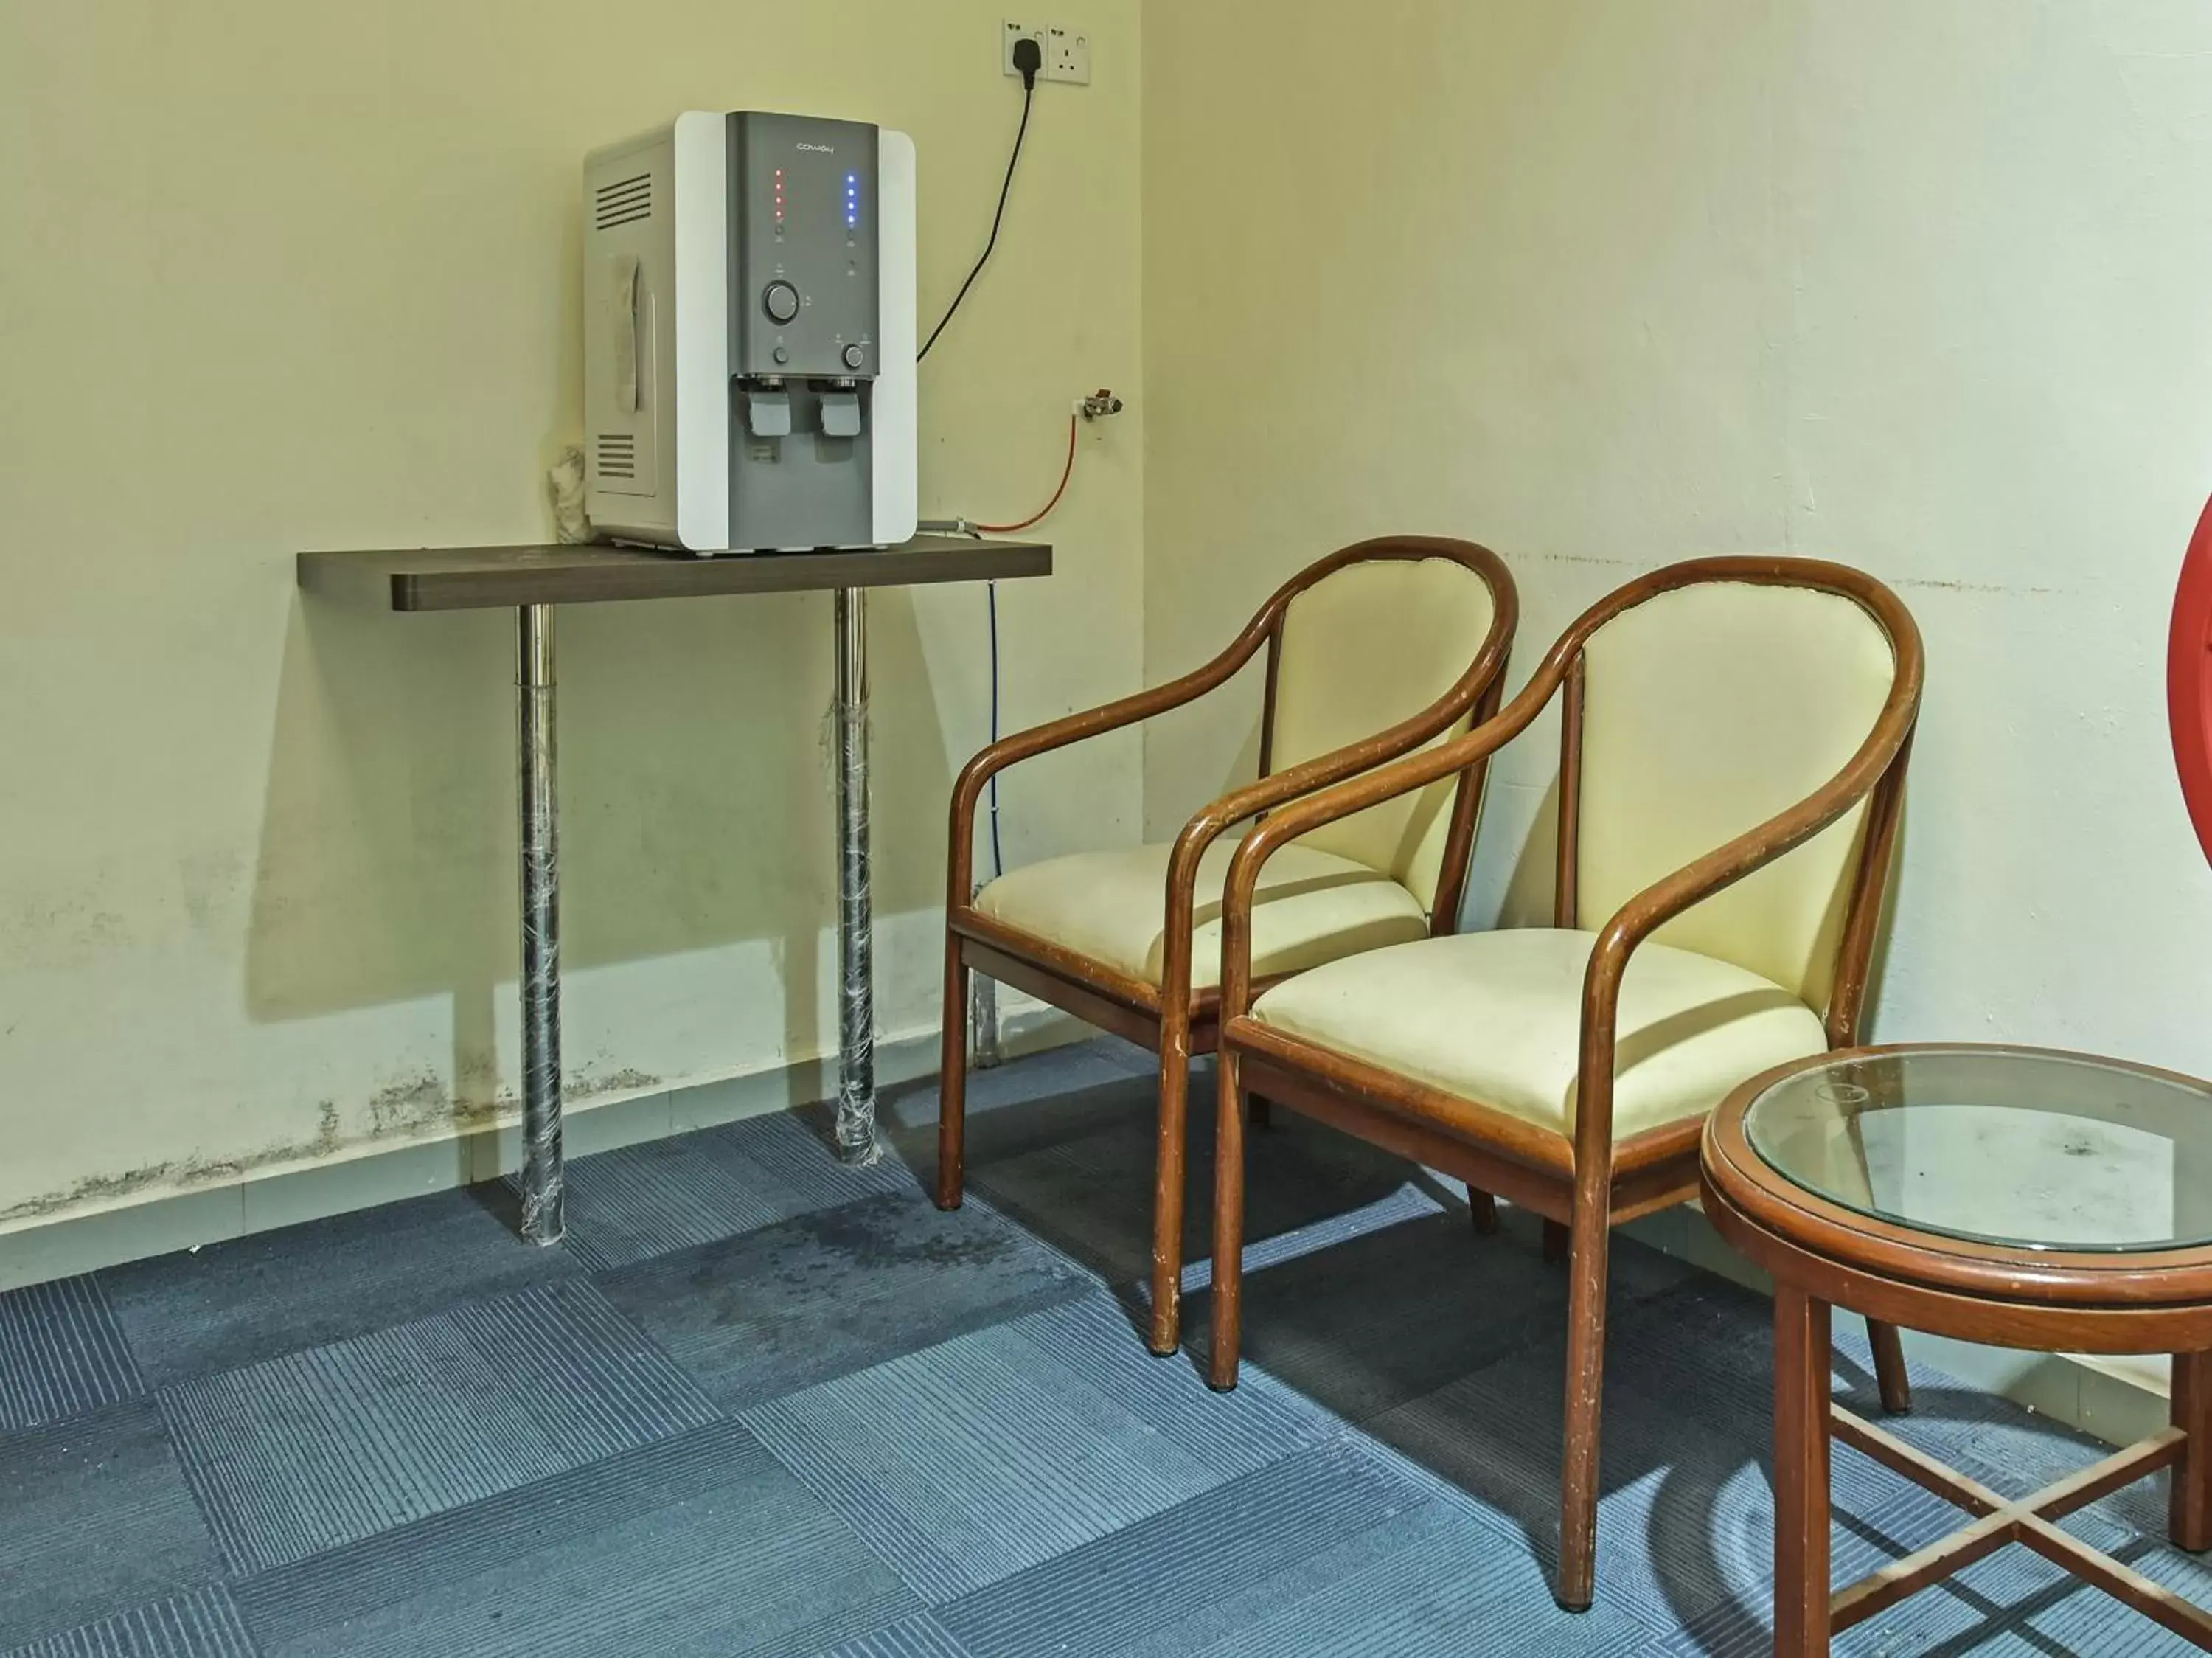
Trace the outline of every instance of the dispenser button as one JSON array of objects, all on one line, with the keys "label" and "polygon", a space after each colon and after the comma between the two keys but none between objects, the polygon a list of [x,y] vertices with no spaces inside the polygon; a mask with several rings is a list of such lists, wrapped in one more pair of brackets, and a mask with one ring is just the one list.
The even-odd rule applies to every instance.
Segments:
[{"label": "dispenser button", "polygon": [[770,319],[779,323],[788,323],[796,317],[800,308],[800,298],[798,291],[790,282],[779,279],[769,283],[764,290],[763,298],[764,309]]},{"label": "dispenser button", "polygon": [[860,344],[848,344],[843,349],[842,360],[845,366],[849,369],[858,370],[864,365],[866,356],[864,349]]},{"label": "dispenser button", "polygon": [[788,363],[789,355],[787,348],[780,344],[775,347],[772,354],[774,361],[780,365]]}]

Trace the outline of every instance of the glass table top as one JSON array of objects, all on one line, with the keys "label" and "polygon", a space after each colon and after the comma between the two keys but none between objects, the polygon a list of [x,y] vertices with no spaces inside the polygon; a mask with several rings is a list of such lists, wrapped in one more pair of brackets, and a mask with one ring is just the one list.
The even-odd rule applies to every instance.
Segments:
[{"label": "glass table top", "polygon": [[1873,1218],[1932,1234],[2014,1247],[2081,1253],[2143,1251],[2212,1244],[2212,1088],[2090,1057],[1988,1049],[1932,1049],[1833,1060],[1798,1072],[1761,1092],[1746,1109],[1744,1131],[1759,1158],[1790,1182]]}]

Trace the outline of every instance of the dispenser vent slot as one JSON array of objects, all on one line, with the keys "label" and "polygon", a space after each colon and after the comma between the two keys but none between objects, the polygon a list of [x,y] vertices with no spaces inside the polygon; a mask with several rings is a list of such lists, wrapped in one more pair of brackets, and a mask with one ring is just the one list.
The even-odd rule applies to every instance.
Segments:
[{"label": "dispenser vent slot", "polygon": [[633,435],[601,433],[597,437],[596,460],[598,474],[604,478],[629,479],[635,479],[636,464],[635,439]]},{"label": "dispenser vent slot", "polygon": [[599,187],[595,192],[595,228],[601,229],[649,219],[653,210],[652,175],[648,172]]}]

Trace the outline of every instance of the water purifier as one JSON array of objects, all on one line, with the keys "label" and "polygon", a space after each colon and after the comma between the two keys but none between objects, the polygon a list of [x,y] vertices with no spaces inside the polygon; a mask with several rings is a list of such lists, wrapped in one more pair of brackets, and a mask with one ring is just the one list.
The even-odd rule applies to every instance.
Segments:
[{"label": "water purifier", "polygon": [[687,112],[663,128],[592,152],[585,162],[586,506],[596,532],[617,540],[695,553],[891,546],[913,537],[918,512],[915,283],[915,149],[908,136],[864,123],[757,112]]}]

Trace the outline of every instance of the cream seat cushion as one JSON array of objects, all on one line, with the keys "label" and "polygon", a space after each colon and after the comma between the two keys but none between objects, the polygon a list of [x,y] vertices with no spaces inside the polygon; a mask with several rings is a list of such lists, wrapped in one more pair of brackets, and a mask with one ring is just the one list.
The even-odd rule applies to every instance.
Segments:
[{"label": "cream seat cushion", "polygon": [[[1163,972],[1166,875],[1171,848],[1164,843],[1118,850],[1069,855],[1016,869],[987,885],[975,902],[981,912],[1157,987]],[[1420,904],[1405,887],[1362,863],[1294,843],[1277,851],[1263,867],[1254,909],[1254,977],[1297,972],[1349,954],[1424,937],[1429,925]],[[1219,977],[1221,893],[1236,844],[1221,839],[1203,855],[1196,879],[1192,988],[1214,987]]]},{"label": "cream seat cushion", "polygon": [[[1583,977],[1595,936],[1587,931],[1516,930],[1426,939],[1323,966],[1270,991],[1255,1004],[1255,1016],[1267,1026],[1557,1132],[1571,1134]],[[1826,1050],[1824,1025],[1796,996],[1741,966],[1648,940],[1632,954],[1620,988],[1613,1121],[1615,1140],[1710,1111],[1736,1085],[1768,1067]]]}]

